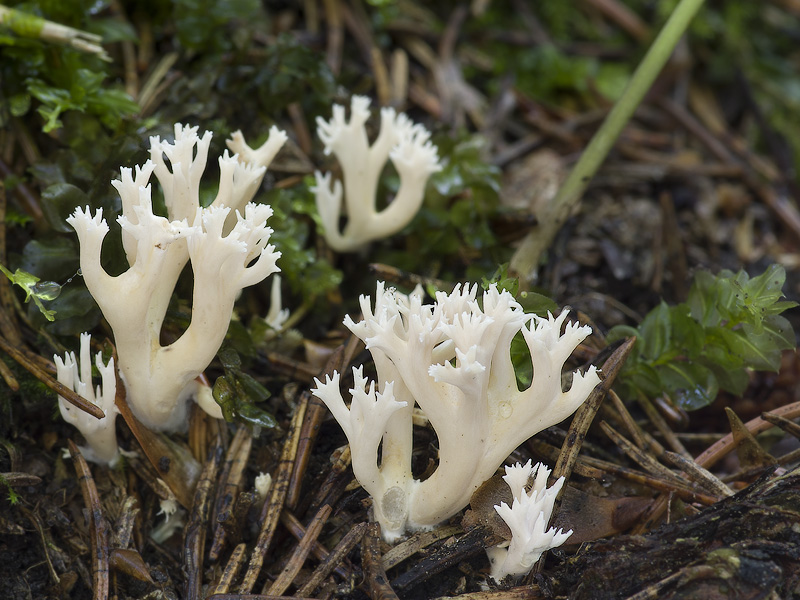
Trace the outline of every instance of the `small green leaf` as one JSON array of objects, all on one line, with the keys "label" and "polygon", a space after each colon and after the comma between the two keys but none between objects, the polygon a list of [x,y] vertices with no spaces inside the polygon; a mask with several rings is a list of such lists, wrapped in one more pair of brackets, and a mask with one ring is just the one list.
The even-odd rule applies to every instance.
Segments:
[{"label": "small green leaf", "polygon": [[714,288],[716,280],[712,274],[706,271],[698,271],[695,275],[694,281],[688,295],[687,303],[690,308],[690,313],[693,319],[705,326],[716,325],[718,320],[716,316]]},{"label": "small green leaf", "polygon": [[249,403],[242,403],[237,406],[237,415],[247,423],[267,429],[275,429],[278,425],[276,419],[269,413],[259,408],[255,404]]},{"label": "small green leaf", "polygon": [[508,263],[505,263],[499,266],[491,278],[482,278],[481,286],[483,290],[488,290],[492,284],[496,284],[499,291],[505,290],[512,294],[512,296],[516,296],[519,290],[519,281],[517,278],[508,276]]},{"label": "small green leaf", "polygon": [[8,100],[9,108],[12,115],[16,117],[22,116],[26,114],[30,108],[31,102],[31,95],[28,93],[21,93],[13,96]]},{"label": "small green leaf", "polygon": [[687,409],[699,408],[712,400],[719,388],[742,394],[749,380],[748,369],[779,370],[782,350],[795,347],[795,335],[790,322],[777,314],[795,306],[794,302],[781,301],[785,272],[781,266],[773,265],[753,279],[745,272],[722,271],[716,276],[706,272],[697,272],[686,303],[669,308],[663,302],[646,316],[638,329],[619,327],[612,329],[607,338],[611,342],[629,335],[636,335],[640,338],[621,375],[621,383],[650,397],[668,391]]},{"label": "small green leaf", "polygon": [[32,273],[37,273],[41,278],[64,282],[63,281],[75,274],[79,267],[78,249],[74,238],[58,237],[51,237],[31,241],[26,244],[22,254],[22,258],[19,265],[22,269]]},{"label": "small green leaf", "polygon": [[251,402],[260,402],[268,399],[271,395],[269,390],[247,373],[240,371],[236,373],[237,384],[241,386],[242,391],[247,395]]},{"label": "small green leaf", "polygon": [[654,397],[664,392],[664,385],[658,370],[650,364],[645,362],[641,362],[632,368],[629,377],[633,387],[643,392],[650,397]]},{"label": "small green leaf", "polygon": [[241,360],[237,352],[231,348],[226,346],[219,351],[218,355],[225,369],[225,374],[217,379],[212,390],[215,401],[220,405],[225,419],[229,421],[239,419],[254,425],[267,428],[277,427],[277,423],[273,416],[256,405],[270,397],[270,392],[251,376],[241,370]]},{"label": "small green leaf", "polygon": [[686,304],[680,304],[671,308],[670,315],[672,326],[672,343],[674,347],[678,349],[680,354],[691,359],[695,359],[702,354],[705,342],[705,338],[703,328],[698,326],[697,322],[691,317],[689,309]]},{"label": "small green leaf", "polygon": [[664,355],[670,347],[672,330],[670,319],[671,313],[668,305],[662,301],[656,308],[646,315],[639,328],[641,338],[643,343],[642,350],[643,356],[651,360],[655,360]]},{"label": "small green leaf", "polygon": [[746,366],[759,370],[768,370],[777,371],[780,366],[780,348],[773,344],[769,335],[764,333],[756,334],[752,331],[748,333],[745,329],[734,331],[723,329],[720,333],[731,353],[741,358]]},{"label": "small green leaf", "polygon": [[46,188],[41,194],[43,212],[49,223],[56,231],[72,234],[73,230],[66,222],[66,218],[73,212],[75,208],[89,205],[89,199],[83,191],[74,185],[66,183],[56,183]]},{"label": "small green leaf", "polygon": [[634,327],[626,325],[616,325],[606,334],[606,340],[609,345],[613,343],[626,338],[635,337],[637,338],[636,346],[639,346],[641,341],[639,338],[641,337],[639,330]]},{"label": "small green leaf", "polygon": [[217,378],[212,389],[212,396],[221,409],[225,420],[229,422],[234,420],[235,416],[236,394],[235,386],[229,380],[227,376],[221,376]]},{"label": "small green leaf", "polygon": [[737,277],[737,283],[740,283],[743,291],[747,294],[747,300],[745,304],[756,306],[768,306],[773,304],[783,297],[782,288],[785,282],[786,276],[785,269],[781,266],[777,264],[772,264],[760,275],[749,280],[744,277],[746,273],[742,272],[742,278]]},{"label": "small green leaf", "polygon": [[543,316],[549,312],[555,314],[558,310],[558,304],[552,299],[545,295],[532,291],[522,291],[516,298],[526,313],[531,313]]},{"label": "small green leaf", "polygon": [[242,364],[240,356],[235,350],[228,346],[223,346],[219,351],[217,355],[221,362],[225,370],[237,370],[241,368]]},{"label": "small green leaf", "polygon": [[105,44],[123,41],[138,41],[138,37],[135,29],[128,21],[115,18],[98,19],[91,22],[91,26],[87,28],[87,30],[102,37]]},{"label": "small green leaf", "polygon": [[510,350],[512,362],[515,372],[518,389],[523,390],[527,389],[532,382],[533,372],[529,348],[521,332],[518,332],[512,340]]},{"label": "small green leaf", "polygon": [[696,410],[710,404],[716,397],[719,387],[717,380],[711,370],[697,363],[673,361],[659,366],[658,372],[666,390],[674,401],[686,410]]},{"label": "small green leaf", "polygon": [[766,316],[763,322],[763,329],[770,338],[772,343],[781,350],[794,348],[796,344],[796,338],[792,327],[789,321],[785,318],[776,314]]},{"label": "small green leaf", "polygon": [[32,300],[43,316],[49,321],[54,321],[56,312],[48,309],[44,306],[41,299],[36,290],[36,286],[41,279],[25,271],[18,269],[12,274],[6,267],[0,264],[0,270],[13,284],[18,286],[24,290],[26,294],[25,302]]},{"label": "small green leaf", "polygon": [[741,395],[745,390],[750,380],[749,371],[743,367],[742,362],[735,363],[726,361],[723,357],[718,358],[714,357],[716,352],[725,352],[720,347],[709,347],[706,352],[705,356],[699,357],[698,362],[710,370],[716,376],[719,386],[719,388],[735,395]]}]

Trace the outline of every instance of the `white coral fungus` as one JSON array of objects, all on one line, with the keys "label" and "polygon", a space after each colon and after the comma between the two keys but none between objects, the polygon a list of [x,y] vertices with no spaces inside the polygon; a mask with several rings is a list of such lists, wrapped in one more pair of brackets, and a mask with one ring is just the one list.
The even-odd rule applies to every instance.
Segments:
[{"label": "white coral fungus", "polygon": [[[561,529],[547,528],[553,509],[556,498],[564,483],[564,477],[559,478],[553,486],[547,488],[547,480],[551,472],[542,462],[532,466],[530,460],[524,465],[505,466],[506,474],[503,478],[512,491],[513,499],[511,508],[504,502],[494,508],[510,528],[512,536],[510,542],[487,550],[492,567],[491,577],[499,582],[508,575],[519,576],[527,574],[545,551],[562,545],[572,533],[572,529],[566,532]],[[530,478],[535,478],[530,491],[525,491]]]},{"label": "white coral fungus", "polygon": [[[594,367],[574,375],[569,391],[561,389],[561,369],[574,348],[590,333],[590,327],[568,322],[561,334],[568,313],[543,319],[526,313],[510,294],[493,286],[484,292],[481,304],[476,298],[477,286],[457,286],[450,295],[439,291],[434,305],[423,305],[421,291],[405,296],[378,283],[374,310],[367,296],[360,299],[364,319],[357,324],[347,317],[344,325],[365,342],[375,361],[379,383],[368,382],[360,369],[355,369],[350,408],[346,407],[339,388],[339,373],[316,383],[315,395],[324,401],[342,427],[350,443],[354,475],[373,499],[374,518],[381,524],[384,539],[393,540],[406,531],[431,527],[462,510],[475,490],[490,477],[517,446],[536,433],[567,418],[582,403],[600,379]],[[416,403],[437,433],[439,445],[439,464],[431,476],[420,482],[411,473],[412,413]],[[520,331],[532,356],[533,380],[529,388],[519,391],[510,354],[511,340]],[[379,447],[382,458],[378,465]]]},{"label": "white coral fungus", "polygon": [[[370,115],[370,99],[362,96],[353,96],[351,103],[351,114],[349,122],[345,119],[345,108],[334,104],[332,120],[317,119],[317,133],[325,145],[325,154],[333,153],[341,164],[343,181],[331,182],[331,174],[316,172],[316,185],[312,190],[316,195],[316,203],[323,225],[325,238],[332,249],[341,252],[357,250],[370,241],[387,237],[397,232],[409,223],[422,205],[426,183],[431,174],[440,170],[437,148],[429,141],[430,134],[421,124],[415,124],[404,114],[398,114],[391,108],[381,108],[381,124],[378,136],[371,146],[367,137],[366,123]],[[401,179],[398,192],[385,209],[378,211],[376,198],[379,176],[390,159]],[[343,199],[347,222],[343,230],[338,229]]]},{"label": "white coral fungus", "polygon": [[101,376],[102,384],[92,388],[92,364],[90,358],[90,346],[91,336],[84,332],[80,337],[79,361],[74,352],[67,352],[63,360],[58,355],[54,356],[58,381],[102,409],[105,416],[99,420],[67,402],[60,395],[58,399],[60,412],[64,420],[79,429],[88,443],[88,447],[80,447],[81,452],[85,459],[100,464],[114,466],[119,457],[115,427],[115,422],[118,410],[115,404],[116,388],[116,378],[113,358],[110,358],[107,364],[103,364],[102,353],[98,352],[95,357],[95,364]]},{"label": "white coral fungus", "polygon": [[[113,330],[121,374],[133,412],[149,429],[172,430],[186,426],[186,400],[193,395],[204,410],[219,418],[222,412],[207,394],[199,393],[196,378],[211,362],[226,334],[237,294],[244,288],[259,282],[278,270],[275,263],[280,254],[268,242],[272,230],[265,223],[272,213],[271,207],[251,203],[266,170],[266,165],[286,138],[282,132],[273,133],[260,150],[250,150],[239,136],[229,143],[263,162],[255,167],[225,152],[219,159],[220,179],[217,196],[208,208],[200,208],[199,185],[206,163],[212,133],[197,136],[197,128],[176,124],[174,143],[151,137],[150,160],[135,169],[122,168],[120,179],[112,182],[122,201],[122,215],[117,219],[122,229],[122,240],[130,268],[118,276],[110,276],[101,265],[101,246],[109,228],[100,209],[92,215],[89,209],[78,208],[67,220],[79,234],[81,269],[87,286]],[[160,342],[161,327],[178,277],[191,259],[194,285],[191,324],[174,343],[163,347]],[[163,191],[168,218],[153,213],[149,180],[154,173]]]}]

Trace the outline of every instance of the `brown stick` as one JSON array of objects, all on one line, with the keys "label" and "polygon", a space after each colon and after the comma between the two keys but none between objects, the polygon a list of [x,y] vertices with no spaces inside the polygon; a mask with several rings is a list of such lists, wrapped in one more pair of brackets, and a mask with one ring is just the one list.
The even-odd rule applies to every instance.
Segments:
[{"label": "brown stick", "polygon": [[[621,369],[635,342],[635,338],[629,338],[618,348],[604,364],[602,368],[604,379],[591,393],[581,407],[577,410],[570,427],[559,457],[555,464],[551,478],[554,481],[563,476],[568,480],[578,456],[585,435],[601,403],[607,392],[611,387],[617,375]],[[560,500],[556,500],[556,508],[558,507]],[[554,514],[558,511],[554,510]]]},{"label": "brown stick", "polygon": [[266,592],[269,595],[280,595],[284,593],[292,583],[305,562],[333,509],[328,505],[324,505],[314,517],[308,527],[305,534],[298,544],[295,550],[284,568],[279,575]]},{"label": "brown stick", "polygon": [[294,464],[299,438],[300,430],[310,397],[310,393],[304,392],[297,406],[291,423],[289,435],[287,436],[273,482],[272,493],[262,512],[262,525],[256,545],[252,552],[249,565],[240,588],[240,593],[247,594],[251,592],[263,565],[265,557],[279,520],[280,514],[283,508],[287,493],[291,474],[294,468]]},{"label": "brown stick", "polygon": [[96,487],[87,463],[77,446],[70,440],[68,440],[69,451],[75,466],[81,491],[85,505],[89,514],[91,541],[93,589],[93,600],[106,600],[109,596],[109,562],[108,531]]},{"label": "brown stick", "polygon": [[365,533],[362,544],[362,559],[365,576],[369,582],[369,596],[374,600],[398,600],[398,597],[392,588],[383,569],[380,551],[380,524],[370,522]]},{"label": "brown stick", "polygon": [[362,538],[367,528],[368,524],[363,521],[351,529],[340,541],[337,545],[317,568],[309,579],[297,592],[297,596],[310,596],[319,586],[325,578],[329,576]]},{"label": "brown stick", "polygon": [[[711,446],[698,456],[695,460],[697,464],[707,469],[711,468],[715,464],[736,447],[734,441],[733,434],[728,434]],[[773,410],[771,413],[788,419],[794,419],[800,416],[800,402],[795,402]],[[745,426],[754,436],[773,427],[773,424],[759,417],[746,422]]]},{"label": "brown stick", "polygon": [[66,401],[94,417],[98,419],[104,418],[105,414],[98,406],[80,396],[72,390],[59,382],[55,379],[29,356],[30,353],[16,348],[9,344],[7,340],[0,336],[0,350],[4,351],[23,367],[49,388],[65,399]]},{"label": "brown stick", "polygon": [[222,472],[219,479],[219,488],[215,504],[213,518],[215,525],[212,545],[209,554],[209,560],[214,563],[218,560],[224,546],[227,534],[225,529],[219,521],[219,515],[230,516],[235,498],[239,492],[244,469],[252,447],[252,436],[247,427],[241,426],[235,435],[228,450]]},{"label": "brown stick", "polygon": [[211,597],[220,598],[229,591],[241,567],[244,563],[246,554],[246,543],[240,543],[234,549],[214,589],[211,594]]},{"label": "brown stick", "polygon": [[184,589],[184,597],[188,600],[199,600],[202,596],[202,586],[203,564],[207,528],[212,505],[213,491],[216,475],[222,460],[223,452],[221,441],[217,437],[217,444],[211,451],[202,472],[195,491],[193,504],[185,530],[185,534],[183,550],[183,571],[185,576]]}]

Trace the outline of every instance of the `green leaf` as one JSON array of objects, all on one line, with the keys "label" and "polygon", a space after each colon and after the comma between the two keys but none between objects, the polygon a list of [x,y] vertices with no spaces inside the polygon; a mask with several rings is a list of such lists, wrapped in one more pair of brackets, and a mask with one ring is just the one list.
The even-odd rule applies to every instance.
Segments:
[{"label": "green leaf", "polygon": [[278,427],[277,420],[268,412],[261,409],[254,404],[250,403],[242,403],[237,406],[237,415],[247,423],[267,429],[273,429]]},{"label": "green leaf", "polygon": [[55,322],[46,324],[46,331],[52,335],[71,336],[94,329],[100,322],[102,314],[88,290],[82,285],[63,288],[61,294],[48,305],[58,313],[58,318]]},{"label": "green leaf", "polygon": [[555,314],[558,310],[558,305],[554,300],[547,296],[534,291],[522,291],[516,298],[526,313],[531,313],[543,316],[549,312]]},{"label": "green leaf", "polygon": [[642,343],[640,339],[641,335],[638,329],[634,327],[626,325],[616,325],[606,334],[606,340],[609,345],[620,340],[632,337],[636,337],[637,339],[636,345],[634,349]]},{"label": "green leaf", "polygon": [[221,362],[223,367],[226,371],[231,370],[239,370],[243,364],[238,353],[233,349],[228,346],[223,346],[219,351],[217,355]]},{"label": "green leaf", "polygon": [[777,371],[780,365],[780,348],[773,344],[770,336],[763,332],[756,335],[752,330],[748,333],[745,329],[734,331],[722,329],[720,333],[731,353],[741,358],[746,366],[759,370],[770,370]]},{"label": "green leaf", "polygon": [[511,295],[516,297],[519,291],[519,282],[518,278],[508,276],[508,263],[505,263],[499,266],[491,278],[482,278],[481,284],[482,290],[488,290],[492,284],[496,284],[499,291],[508,291]]},{"label": "green leaf", "polygon": [[672,329],[672,344],[680,354],[693,360],[700,356],[704,348],[705,338],[703,328],[698,326],[697,322],[691,317],[690,310],[686,304],[680,304],[670,309],[670,317]]},{"label": "green leaf", "polygon": [[690,307],[691,316],[703,326],[716,326],[724,320],[729,320],[735,306],[737,301],[732,282],[733,273],[724,269],[717,276],[705,271],[700,271],[696,273],[694,282],[688,296],[687,303]]},{"label": "green leaf", "polygon": [[89,206],[89,200],[86,194],[79,188],[69,183],[56,183],[46,188],[41,194],[43,212],[50,225],[57,231],[65,233],[72,233],[73,229],[67,224],[66,219],[74,211],[76,207]]},{"label": "green leaf", "polygon": [[726,352],[722,348],[716,347],[709,347],[706,351],[705,355],[698,358],[698,363],[706,367],[715,375],[720,389],[724,390],[732,394],[739,395],[743,393],[749,383],[750,379],[749,371],[743,365],[741,360],[736,363],[726,361],[724,357],[718,358],[714,355],[718,352]]},{"label": "green leaf", "polygon": [[235,416],[236,398],[236,392],[235,385],[229,380],[228,376],[221,376],[217,378],[212,389],[212,395],[215,401],[220,407],[222,411],[224,419],[229,422],[234,420]]},{"label": "green leaf", "polygon": [[237,383],[252,402],[260,402],[268,399],[271,395],[269,390],[247,373],[240,371],[236,373]]},{"label": "green leaf", "polygon": [[658,370],[652,364],[645,362],[640,362],[631,369],[630,374],[625,376],[630,378],[630,384],[636,389],[644,393],[650,397],[655,397],[664,392],[665,387]]},{"label": "green leaf", "polygon": [[711,370],[702,365],[695,363],[673,361],[666,364],[660,365],[657,369],[665,389],[673,400],[686,410],[695,410],[710,404],[716,397],[719,387],[717,380]]},{"label": "green leaf", "polygon": [[31,95],[28,93],[20,93],[9,98],[8,102],[10,111],[13,116],[18,117],[27,113],[30,108],[31,102]]},{"label": "green leaf", "polygon": [[514,367],[518,389],[523,390],[527,389],[532,382],[533,372],[530,354],[530,350],[521,332],[518,332],[512,340],[510,350],[512,363]]},{"label": "green leaf", "polygon": [[80,265],[77,245],[73,238],[59,237],[35,239],[25,245],[19,265],[22,269],[32,273],[37,273],[41,278],[53,280],[62,282],[76,273]]},{"label": "green leaf", "polygon": [[130,41],[135,42],[139,40],[135,29],[128,21],[115,18],[93,20],[91,26],[87,27],[87,31],[102,36],[104,44],[108,44],[123,41]]},{"label": "green leaf", "polygon": [[512,294],[522,307],[526,313],[532,313],[541,316],[545,316],[548,312],[553,313],[558,311],[558,304],[546,295],[533,291],[519,291],[519,280],[515,277],[509,276],[507,270],[509,264],[505,263],[499,266],[491,278],[482,277],[481,286],[483,290],[488,290],[492,284],[496,284],[499,291],[507,291]]},{"label": "green leaf", "polygon": [[13,284],[18,286],[24,290],[26,294],[25,302],[32,300],[42,315],[49,321],[54,321],[56,312],[48,309],[44,306],[37,287],[40,280],[39,278],[25,271],[18,269],[12,274],[6,267],[0,264],[0,270]]},{"label": "green leaf", "polygon": [[639,328],[640,336],[642,340],[642,354],[646,358],[654,361],[665,355],[670,348],[672,328],[671,325],[671,312],[669,307],[663,300],[656,308],[646,315]]},{"label": "green leaf", "polygon": [[217,379],[212,391],[215,400],[221,407],[225,419],[229,421],[239,419],[253,425],[268,428],[277,428],[277,422],[272,415],[257,406],[257,403],[262,402],[270,397],[270,392],[261,384],[250,375],[241,370],[242,362],[237,352],[230,347],[226,346],[217,353],[225,370],[225,374]]},{"label": "green leaf", "polygon": [[748,306],[759,307],[765,307],[773,304],[783,297],[782,288],[785,282],[786,276],[785,270],[781,265],[773,264],[767,268],[763,274],[748,280],[746,272],[741,272],[741,278],[737,276],[736,280],[741,286],[741,288],[746,295],[744,299],[744,304]]},{"label": "green leaf", "polygon": [[776,314],[766,316],[763,322],[763,330],[769,337],[774,345],[781,350],[785,350],[794,348],[796,344],[795,334],[789,321],[785,318]]}]

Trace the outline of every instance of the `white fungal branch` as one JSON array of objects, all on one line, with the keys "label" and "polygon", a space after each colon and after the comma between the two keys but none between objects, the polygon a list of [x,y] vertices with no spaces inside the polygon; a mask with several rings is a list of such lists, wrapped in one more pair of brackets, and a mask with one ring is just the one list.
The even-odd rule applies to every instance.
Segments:
[{"label": "white fungal branch", "polygon": [[[126,385],[128,401],[137,417],[148,427],[155,430],[173,430],[185,426],[186,400],[198,393],[196,379],[213,358],[227,331],[236,297],[242,288],[256,284],[278,270],[275,262],[280,255],[268,241],[272,231],[265,223],[272,213],[270,206],[251,204],[268,165],[250,165],[225,152],[219,159],[220,181],[217,196],[208,208],[199,207],[200,182],[206,165],[211,132],[198,137],[197,128],[177,124],[173,143],[151,136],[150,160],[134,170],[123,168],[119,179],[112,182],[122,201],[123,213],[118,219],[130,269],[113,278],[100,266],[101,244],[109,229],[99,209],[93,216],[88,209],[77,208],[67,220],[77,232],[81,248],[81,269],[88,288],[114,331],[121,376]],[[160,335],[167,308],[180,274],[190,259],[195,280],[191,323],[182,336],[170,346],[161,346]],[[163,191],[168,214],[167,218],[153,213],[149,180],[154,173]],[[274,156],[286,135],[276,131],[267,141],[268,151],[246,149],[262,159]],[[222,417],[218,405],[203,400],[201,406],[215,417]]]},{"label": "white fungal branch", "polygon": [[281,279],[279,275],[275,275],[272,279],[270,298],[270,306],[267,314],[265,318],[265,322],[274,332],[278,332],[282,330],[284,325],[288,320],[290,315],[289,309],[282,306]]},{"label": "white fungal branch", "polygon": [[231,139],[226,141],[227,145],[231,152],[238,155],[240,161],[258,167],[268,167],[271,163],[278,152],[288,139],[287,134],[283,131],[274,126],[270,128],[268,138],[262,146],[256,149],[251,148],[246,142],[241,131],[237,131],[233,133]]},{"label": "white fungal branch", "polygon": [[[524,465],[505,466],[506,474],[503,478],[512,491],[513,499],[511,508],[504,502],[494,508],[509,527],[511,534],[511,541],[486,550],[492,566],[491,577],[499,582],[507,576],[521,576],[527,574],[545,551],[562,545],[572,535],[572,530],[565,532],[561,529],[547,528],[551,518],[556,498],[564,483],[564,477],[560,477],[553,486],[547,488],[547,480],[551,471],[540,462],[533,467],[530,460]],[[530,479],[534,479],[530,491],[525,491]]]},{"label": "white fungal branch", "polygon": [[114,466],[119,457],[115,427],[115,422],[118,410],[115,404],[116,388],[116,377],[113,358],[110,358],[107,364],[103,364],[102,353],[98,352],[95,357],[95,364],[101,376],[102,385],[92,388],[92,364],[90,358],[90,345],[91,337],[87,332],[80,335],[79,360],[73,352],[67,352],[63,360],[58,354],[54,356],[58,381],[103,410],[105,416],[99,420],[67,402],[60,395],[58,399],[60,412],[64,420],[77,428],[83,435],[89,446],[80,448],[84,458],[93,462]]},{"label": "white fungal branch", "polygon": [[[354,96],[351,102],[350,121],[346,121],[344,106],[334,105],[331,121],[317,118],[317,133],[325,145],[325,154],[333,153],[341,165],[343,181],[332,182],[330,173],[315,172],[316,185],[312,190],[316,195],[316,202],[328,243],[335,251],[344,252],[356,250],[370,241],[387,237],[397,232],[409,223],[422,205],[426,184],[431,174],[440,170],[437,148],[429,141],[430,133],[421,125],[415,124],[404,114],[398,114],[391,108],[382,108],[380,132],[371,146],[366,131],[366,123],[370,115],[370,100],[362,96]],[[379,178],[388,160],[391,160],[401,180],[398,192],[385,209],[377,211],[377,191]],[[345,228],[340,232],[339,223],[343,207],[347,217]]]},{"label": "white fungal branch", "polygon": [[[313,393],[327,404],[349,438],[356,477],[373,498],[375,517],[381,524],[384,537],[390,541],[409,529],[428,528],[455,514],[467,504],[472,493],[488,478],[517,446],[536,433],[563,420],[577,409],[600,380],[594,366],[582,374],[575,372],[570,390],[561,391],[561,369],[574,348],[591,332],[588,326],[567,325],[564,334],[559,333],[568,313],[544,319],[528,315],[507,291],[500,292],[493,286],[484,292],[481,304],[476,300],[477,286],[457,286],[450,295],[439,291],[434,305],[423,305],[420,291],[407,296],[379,284],[373,309],[367,297],[361,297],[362,321],[358,323],[346,316],[344,324],[365,343],[375,362],[381,393],[354,371],[356,384],[351,392],[352,403],[348,411],[338,389],[338,375],[317,385]],[[436,432],[439,442],[439,466],[425,481],[414,480],[410,467],[413,441],[412,409],[418,405]],[[510,353],[511,340],[521,330],[533,357],[533,381],[527,390],[519,391]],[[378,467],[378,447],[383,459]]]}]

